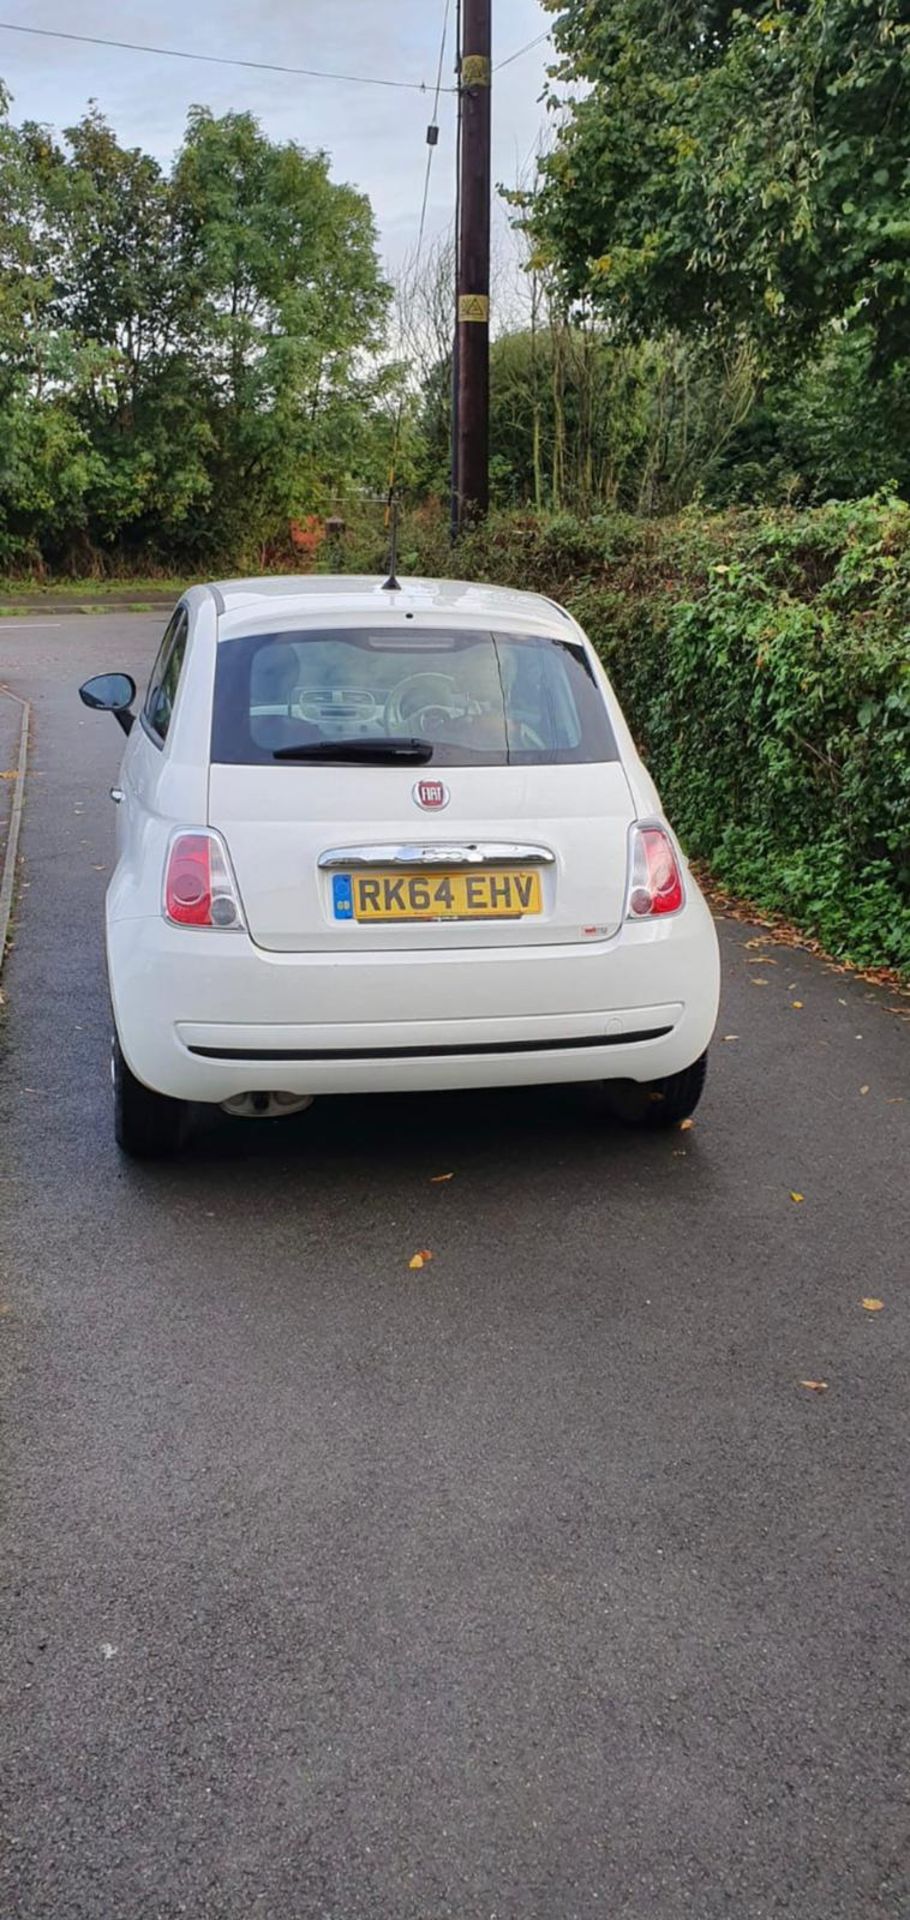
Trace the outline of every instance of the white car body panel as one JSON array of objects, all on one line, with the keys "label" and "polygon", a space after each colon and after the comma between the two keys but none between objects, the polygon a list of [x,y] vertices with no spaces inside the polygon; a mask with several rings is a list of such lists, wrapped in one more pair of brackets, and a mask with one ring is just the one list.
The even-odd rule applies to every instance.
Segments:
[{"label": "white car body panel", "polygon": [[[445,768],[453,801],[434,819],[418,813],[411,796],[420,768],[292,765],[271,768],[212,766],[209,789],[209,822],[222,833],[230,851],[252,937],[259,946],[275,950],[338,950],[341,946],[398,951],[501,945],[520,947],[554,941],[578,941],[582,925],[596,924],[611,934],[621,925],[625,905],[627,848],[632,802],[623,768],[618,762],[578,766]],[[540,919],[460,923],[338,924],[331,914],[330,876],[318,867],[319,857],[337,847],[417,843],[441,850],[454,843],[493,842],[539,845],[553,855],[553,866],[544,870],[544,912]]]},{"label": "white car body panel", "polygon": [[[127,741],[120,777],[117,862],[107,895],[107,960],[116,1027],[126,1062],[144,1085],[179,1099],[219,1102],[251,1090],[305,1094],[516,1085],[617,1078],[647,1081],[681,1070],[705,1052],[716,1019],[720,971],[713,920],[678,848],[686,895],[679,912],[636,921],[625,919],[630,833],[635,820],[666,826],[654,785],[642,764],[604,670],[572,618],[539,596],[459,583],[407,582],[399,594],[380,591],[380,582],[314,578],[227,583],[189,590],[189,639],[167,739],[162,747],[137,723]],[[421,813],[411,797],[420,766],[209,764],[217,648],[240,635],[399,623],[406,614],[437,626],[540,634],[584,644],[609,715],[620,759],[586,764],[442,767],[451,802],[440,815]],[[462,842],[539,844],[555,856],[544,872],[544,912],[537,920],[366,924],[334,922],[320,855],[336,847],[416,842],[436,846]],[[219,830],[234,863],[247,929],[174,926],[161,913],[167,847],[175,830]]]}]

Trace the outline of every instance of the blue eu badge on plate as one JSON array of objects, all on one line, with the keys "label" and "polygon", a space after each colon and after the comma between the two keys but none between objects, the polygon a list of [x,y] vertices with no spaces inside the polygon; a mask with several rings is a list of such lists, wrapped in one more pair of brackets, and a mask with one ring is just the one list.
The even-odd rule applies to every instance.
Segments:
[{"label": "blue eu badge on plate", "polygon": [[353,918],[353,906],[351,880],[349,875],[338,875],[333,876],[333,905],[336,919],[349,920]]}]

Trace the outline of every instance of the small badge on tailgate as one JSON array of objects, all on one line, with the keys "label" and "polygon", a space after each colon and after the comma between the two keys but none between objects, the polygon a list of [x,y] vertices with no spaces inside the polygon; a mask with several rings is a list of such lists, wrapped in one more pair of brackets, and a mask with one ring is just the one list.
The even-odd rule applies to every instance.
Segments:
[{"label": "small badge on tailgate", "polygon": [[439,810],[448,805],[450,796],[448,788],[442,780],[422,779],[417,782],[412,790],[412,798],[418,806],[425,810]]}]

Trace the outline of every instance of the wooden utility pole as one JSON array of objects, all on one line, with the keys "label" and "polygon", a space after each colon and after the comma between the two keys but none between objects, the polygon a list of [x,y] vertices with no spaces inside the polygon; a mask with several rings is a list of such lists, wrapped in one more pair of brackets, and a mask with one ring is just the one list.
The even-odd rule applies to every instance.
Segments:
[{"label": "wooden utility pole", "polygon": [[487,511],[489,494],[489,314],[491,170],[491,0],[462,0],[462,34],[459,52],[460,117],[460,205],[458,245],[453,456],[454,519],[457,530]]}]

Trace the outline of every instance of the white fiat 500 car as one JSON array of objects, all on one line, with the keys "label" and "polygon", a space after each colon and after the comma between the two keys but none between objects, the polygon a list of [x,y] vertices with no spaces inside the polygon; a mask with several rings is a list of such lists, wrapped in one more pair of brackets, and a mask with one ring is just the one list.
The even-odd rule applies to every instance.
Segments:
[{"label": "white fiat 500 car", "polygon": [[191,588],[170,618],[135,726],[135,683],[125,674],[98,675],[80,690],[87,706],[114,711],[128,737],[117,788],[117,860],[106,898],[107,957],[114,1023],[115,1131],[122,1149],[146,1157],[171,1152],[182,1142],[190,1103],[217,1103],[238,1114],[281,1115],[328,1094],[602,1081],[625,1117],[659,1125],[676,1123],[697,1105],[717,1010],[719,971],[715,929],[597,656],[574,618],[536,594],[455,582],[313,577],[230,581]]}]

